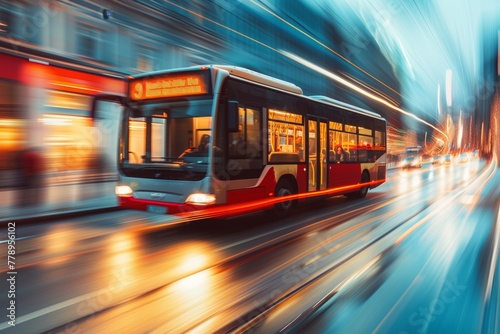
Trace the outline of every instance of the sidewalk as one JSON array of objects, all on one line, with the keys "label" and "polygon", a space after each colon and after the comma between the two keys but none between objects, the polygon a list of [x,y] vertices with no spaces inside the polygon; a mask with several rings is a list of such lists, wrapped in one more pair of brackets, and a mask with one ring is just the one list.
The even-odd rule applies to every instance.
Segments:
[{"label": "sidewalk", "polygon": [[8,188],[0,189],[0,223],[14,222],[27,222],[36,223],[44,220],[60,218],[66,216],[117,209],[117,200],[113,190],[117,181],[101,181],[97,182],[91,182],[67,184],[57,184],[40,188],[36,203],[22,206],[19,202],[19,199],[29,195],[28,192],[33,190],[22,190],[14,188]]}]

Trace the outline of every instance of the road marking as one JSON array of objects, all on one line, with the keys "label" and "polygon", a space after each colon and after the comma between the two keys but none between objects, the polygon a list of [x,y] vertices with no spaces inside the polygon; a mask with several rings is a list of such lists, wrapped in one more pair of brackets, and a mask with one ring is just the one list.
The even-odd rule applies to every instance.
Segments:
[{"label": "road marking", "polygon": [[[37,318],[59,310],[63,308],[71,306],[78,303],[95,297],[99,295],[102,291],[97,291],[84,295],[80,296],[52,305],[31,313],[16,318],[16,326],[24,322],[30,321]],[[0,324],[0,330],[6,329],[12,327],[8,322],[3,322],[5,323]]]}]

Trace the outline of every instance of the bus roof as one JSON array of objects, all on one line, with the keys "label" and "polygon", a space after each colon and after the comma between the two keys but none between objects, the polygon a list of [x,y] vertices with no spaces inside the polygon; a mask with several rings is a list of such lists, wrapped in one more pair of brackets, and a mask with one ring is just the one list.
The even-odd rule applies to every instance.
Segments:
[{"label": "bus roof", "polygon": [[259,83],[276,88],[297,94],[303,95],[302,89],[296,85],[292,83],[279,79],[257,72],[244,68],[236,66],[222,65],[213,65],[212,64],[213,68],[225,70],[229,72],[233,76],[245,79],[250,81]]},{"label": "bus roof", "polygon": [[311,98],[319,101],[326,102],[329,104],[342,107],[351,111],[353,111],[361,113],[375,117],[381,118],[383,117],[379,114],[368,110],[363,109],[335,99],[325,96],[320,95],[317,95],[313,96],[308,96]]}]

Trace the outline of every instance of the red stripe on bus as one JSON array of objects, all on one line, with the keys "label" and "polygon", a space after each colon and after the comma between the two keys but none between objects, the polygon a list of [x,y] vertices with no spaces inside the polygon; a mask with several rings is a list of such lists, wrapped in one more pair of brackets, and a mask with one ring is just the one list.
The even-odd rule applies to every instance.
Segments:
[{"label": "red stripe on bus", "polygon": [[276,183],[274,172],[274,168],[272,167],[267,170],[267,172],[261,181],[261,182],[254,187],[247,188],[227,191],[227,203],[229,204],[240,203],[250,201],[263,199],[268,198],[270,194],[274,195]]}]

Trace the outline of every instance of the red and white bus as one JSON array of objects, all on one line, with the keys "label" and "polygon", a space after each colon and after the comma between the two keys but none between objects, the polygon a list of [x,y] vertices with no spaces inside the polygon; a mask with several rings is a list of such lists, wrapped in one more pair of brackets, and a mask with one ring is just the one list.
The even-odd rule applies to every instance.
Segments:
[{"label": "red and white bus", "polygon": [[380,115],[322,96],[306,97],[296,85],[242,68],[230,66],[208,65],[138,75],[129,78],[128,96],[100,95],[94,101],[92,113],[98,123],[102,113],[110,115],[119,105],[122,119],[119,143],[119,170],[120,180],[116,190],[121,207],[164,213],[175,214],[202,208],[220,208],[223,213],[230,214],[229,205],[238,205],[243,211],[256,209],[271,208],[279,215],[287,214],[299,202],[310,196],[319,196],[344,194],[355,197],[365,197],[369,188],[373,188],[384,182],[386,177],[386,122]]}]

